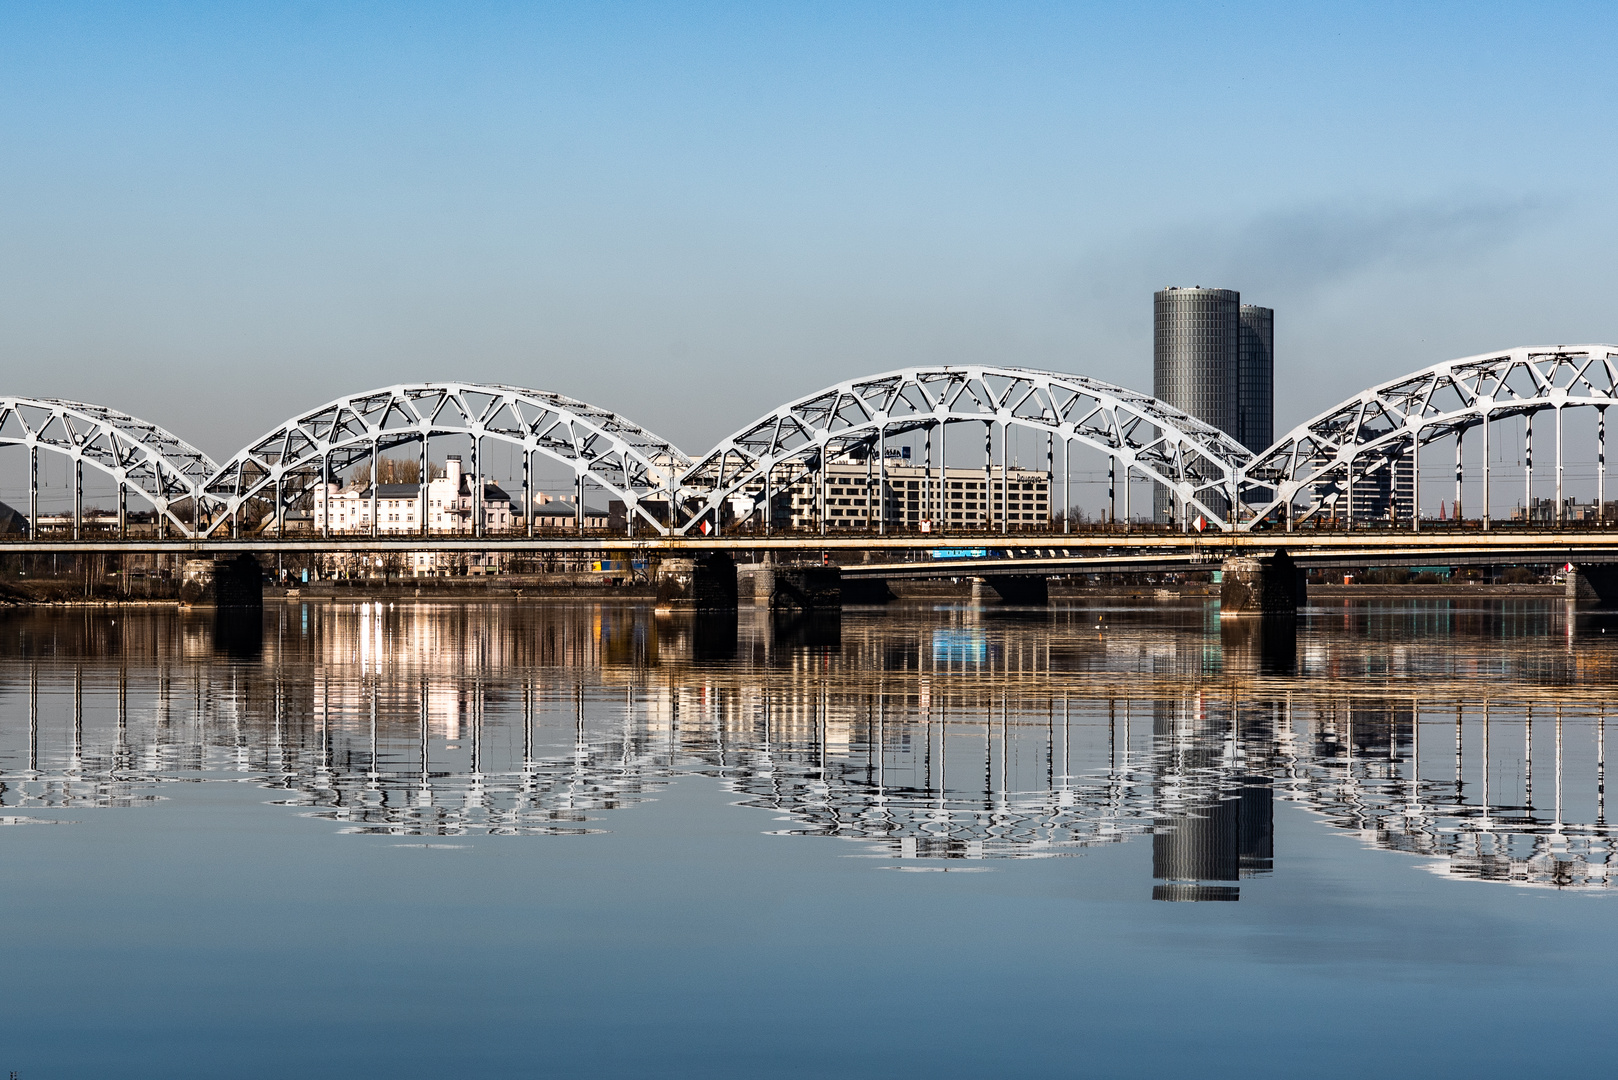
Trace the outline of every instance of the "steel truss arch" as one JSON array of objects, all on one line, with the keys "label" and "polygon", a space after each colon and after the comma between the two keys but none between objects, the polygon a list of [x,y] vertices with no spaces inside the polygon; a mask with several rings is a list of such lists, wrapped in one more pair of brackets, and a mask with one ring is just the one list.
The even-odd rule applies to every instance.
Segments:
[{"label": "steel truss arch", "polygon": [[[182,535],[193,535],[195,507],[205,481],[219,467],[207,455],[157,425],[101,405],[54,398],[0,397],[0,444],[30,447],[30,529],[37,529],[37,452],[42,448],[73,460],[77,472],[86,463],[114,480],[118,485],[120,526],[125,522],[125,497],[132,490],[153,506],[160,529],[172,524]],[[75,481],[75,522],[82,515],[82,487]]]},{"label": "steel truss arch", "polygon": [[1223,526],[1249,451],[1225,433],[1147,395],[1087,377],[1026,368],[964,365],[911,368],[848,380],[782,406],[725,439],[683,475],[679,495],[688,515],[676,528],[682,533],[720,516],[723,503],[734,496],[793,485],[820,470],[823,462],[843,453],[867,452],[890,436],[963,423],[983,423],[1031,429],[1102,452],[1124,467],[1124,474],[1156,482],[1170,491],[1181,506],[1201,513],[1214,525]]},{"label": "steel truss arch", "polygon": [[[1618,345],[1591,344],[1521,347],[1443,362],[1366,390],[1297,427],[1253,458],[1241,475],[1246,530],[1306,520],[1349,497],[1353,482],[1393,470],[1402,458],[1419,456],[1420,446],[1508,417],[1592,406],[1601,414],[1600,435],[1604,451],[1605,408],[1618,402]],[[1301,516],[1295,509],[1302,493],[1310,499]],[[1598,474],[1604,484],[1604,452]],[[1488,486],[1485,458],[1485,501]]]},{"label": "steel truss arch", "polygon": [[262,529],[314,488],[356,464],[393,448],[442,436],[466,436],[475,442],[490,439],[521,448],[526,464],[534,453],[573,470],[577,492],[587,478],[624,502],[631,524],[638,518],[657,529],[662,525],[645,504],[655,494],[667,498],[672,483],[691,463],[674,445],[614,413],[556,393],[497,384],[434,382],[393,386],[342,397],[283,423],[248,445],[212,473],[204,487],[210,518],[205,534],[217,532],[229,521],[235,529],[244,512],[257,507],[269,511],[259,519]]}]

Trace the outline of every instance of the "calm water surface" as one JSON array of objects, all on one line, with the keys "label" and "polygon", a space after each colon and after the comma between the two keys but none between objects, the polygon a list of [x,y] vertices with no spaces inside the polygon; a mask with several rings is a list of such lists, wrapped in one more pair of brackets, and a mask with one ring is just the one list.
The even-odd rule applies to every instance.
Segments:
[{"label": "calm water surface", "polygon": [[23,613],[0,617],[0,1067],[24,1080],[58,1077],[882,1076],[1507,1076],[1541,1072],[1552,1059],[1600,1061],[1618,978],[1618,873],[1606,811],[1607,716],[1618,684],[1618,618],[1571,611],[1558,602],[1385,601],[1312,608],[1294,639],[1226,624],[1207,606],[849,610],[841,620],[786,624],[746,609],[734,624],[609,605],[469,606],[288,604],[249,624],[163,611]]}]

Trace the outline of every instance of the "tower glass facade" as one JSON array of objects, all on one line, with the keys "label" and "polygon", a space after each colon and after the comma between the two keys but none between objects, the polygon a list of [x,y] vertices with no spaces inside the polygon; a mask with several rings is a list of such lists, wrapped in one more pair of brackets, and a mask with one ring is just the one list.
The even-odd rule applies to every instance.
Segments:
[{"label": "tower glass facade", "polygon": [[1228,432],[1255,454],[1273,443],[1274,309],[1243,304],[1240,308],[1240,329],[1237,370],[1237,428]]},{"label": "tower glass facade", "polygon": [[[1236,432],[1238,417],[1238,370],[1241,330],[1239,293],[1232,290],[1196,287],[1168,287],[1154,294],[1154,397],[1228,433]],[[1176,508],[1168,489],[1159,485],[1154,493],[1154,519],[1161,524],[1176,519]]]},{"label": "tower glass facade", "polygon": [[[1220,429],[1254,452],[1267,448],[1273,440],[1273,309],[1241,304],[1239,291],[1199,287],[1168,287],[1154,294],[1154,397]],[[1158,489],[1154,502],[1156,519],[1163,523],[1175,517],[1168,490]]]},{"label": "tower glass facade", "polygon": [[1154,294],[1154,397],[1234,436],[1238,417],[1238,371],[1241,331],[1241,305],[1238,291],[1197,287],[1187,288],[1170,287]]}]

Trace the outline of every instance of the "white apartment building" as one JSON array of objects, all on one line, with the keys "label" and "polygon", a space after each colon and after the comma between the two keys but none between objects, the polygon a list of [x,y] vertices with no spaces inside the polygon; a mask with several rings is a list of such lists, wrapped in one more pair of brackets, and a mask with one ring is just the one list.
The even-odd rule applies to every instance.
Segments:
[{"label": "white apartment building", "polygon": [[[1048,528],[1050,520],[1050,473],[1042,470],[995,466],[992,470],[957,468],[931,471],[891,452],[884,471],[875,462],[845,457],[830,460],[825,475],[825,516],[827,529],[876,529],[884,519],[888,528],[913,530],[928,529],[998,530],[1003,523],[1011,530]],[[772,493],[774,527],[818,529],[821,494],[817,477],[809,477],[787,490]],[[761,485],[751,494],[761,498]]]},{"label": "white apartment building", "polygon": [[[513,507],[510,496],[493,481],[465,473],[459,456],[446,458],[444,476],[431,479],[425,489],[428,532],[436,534],[471,534],[474,530],[474,514],[481,508],[484,533],[502,533],[522,526],[521,507]],[[420,577],[503,573],[509,559],[505,553],[418,552],[400,556],[329,554],[323,559],[327,574],[370,577],[386,574]],[[334,534],[371,534],[373,493],[370,485],[348,489],[331,484],[315,488],[311,524],[317,530],[328,528]],[[417,484],[380,484],[375,491],[376,532],[420,534],[423,489]]]},{"label": "white apartment building", "polygon": [[[490,479],[464,474],[460,457],[454,455],[446,459],[444,476],[429,480],[426,492],[427,529],[433,533],[473,533],[474,515],[481,508],[484,532],[504,532],[521,524],[521,510],[513,507],[510,496]],[[312,512],[312,527],[338,533],[371,533],[373,494],[370,486],[345,490],[335,483],[315,488]],[[422,490],[418,484],[380,484],[375,493],[377,533],[421,532]]]}]

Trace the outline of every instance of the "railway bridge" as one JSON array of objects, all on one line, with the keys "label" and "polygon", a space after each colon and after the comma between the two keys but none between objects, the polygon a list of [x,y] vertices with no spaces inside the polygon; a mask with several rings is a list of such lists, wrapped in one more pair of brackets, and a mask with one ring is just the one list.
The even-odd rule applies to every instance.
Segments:
[{"label": "railway bridge", "polygon": [[[213,554],[367,550],[554,550],[683,554],[729,550],[794,562],[857,549],[868,562],[842,569],[847,576],[1042,575],[1128,569],[1179,569],[1235,558],[1271,557],[1280,546],[1300,565],[1556,562],[1598,566],[1614,560],[1613,509],[1606,500],[1605,413],[1618,398],[1618,345],[1524,346],[1446,361],[1368,389],[1290,430],[1267,449],[1252,454],[1228,435],[1150,396],[1084,375],[985,364],[917,367],[848,380],[784,404],[695,457],[615,412],[549,390],[457,382],[405,384],[345,396],[285,420],[220,463],[174,433],[111,407],[61,399],[0,397],[0,447],[22,448],[27,488],[26,526],[0,538],[0,551]],[[359,535],[310,514],[316,490],[405,456],[426,479],[432,440],[463,440],[476,478],[493,449],[520,463],[517,528],[493,529],[476,508],[463,532],[431,527],[426,480],[415,483],[410,531],[380,525],[378,483],[369,484],[369,528]],[[571,530],[537,530],[535,470],[544,467],[570,476],[576,517]],[[1041,461],[1051,492],[1042,521],[1010,513],[1009,475],[1025,450]],[[856,531],[828,513],[831,465],[864,462],[864,514]],[[72,506],[61,529],[42,528],[40,460],[55,455],[69,463]],[[1075,453],[1105,467],[1098,529],[1074,521]],[[971,532],[951,527],[951,479],[963,466],[981,471],[982,515]],[[116,489],[116,526],[92,529],[84,511],[86,469]],[[901,444],[921,522],[891,514],[887,470]],[[1146,526],[1135,510],[1136,489],[1166,492],[1170,522]],[[605,497],[622,509],[612,530],[585,529],[588,496]],[[982,549],[985,556],[942,566],[926,553],[946,544]],[[1438,520],[1421,508],[1433,498],[1434,471],[1442,473]],[[793,492],[794,515],[782,515],[782,492]],[[1375,514],[1367,510],[1366,490],[1381,493]],[[1502,515],[1503,498],[1520,491],[1515,508]]]}]

